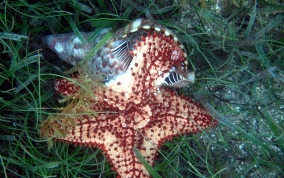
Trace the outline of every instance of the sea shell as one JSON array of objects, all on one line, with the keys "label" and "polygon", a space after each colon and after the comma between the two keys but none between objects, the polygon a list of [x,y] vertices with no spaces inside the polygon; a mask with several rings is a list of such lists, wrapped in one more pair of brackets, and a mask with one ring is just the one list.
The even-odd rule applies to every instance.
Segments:
[{"label": "sea shell", "polygon": [[[81,32],[81,35],[89,42],[83,43],[78,36],[74,33],[54,35],[49,35],[43,38],[44,43],[48,45],[50,49],[57,53],[60,58],[66,62],[74,66],[80,64],[80,66],[84,66],[84,71],[90,74],[99,74],[105,77],[104,80],[106,82],[126,72],[133,59],[132,49],[140,42],[143,37],[147,36],[148,33],[153,34],[153,33],[160,34],[171,37],[175,42],[179,44],[180,49],[175,50],[171,55],[171,59],[174,60],[180,56],[187,57],[184,47],[179,41],[172,31],[154,21],[143,19],[137,19],[123,28],[116,31],[111,39],[88,60],[83,61],[89,53],[110,30],[110,28],[102,29],[94,39],[88,41],[89,37],[94,33],[89,33]],[[161,84],[173,87],[181,87],[186,86],[194,82],[195,77],[194,72],[187,72],[187,60],[176,64],[165,77],[163,83]]]}]

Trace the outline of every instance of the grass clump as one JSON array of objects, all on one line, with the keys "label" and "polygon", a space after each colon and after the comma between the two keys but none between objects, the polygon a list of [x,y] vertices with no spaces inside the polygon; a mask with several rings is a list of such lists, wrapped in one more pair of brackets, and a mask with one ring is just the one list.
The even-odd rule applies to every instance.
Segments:
[{"label": "grass clump", "polygon": [[53,2],[42,0],[35,3],[20,1],[5,1],[0,4],[0,40],[1,44],[0,71],[0,162],[1,166],[0,174],[6,177],[111,177],[115,176],[100,150],[82,147],[75,147],[62,143],[56,143],[48,152],[46,140],[41,137],[38,132],[39,124],[49,116],[58,112],[60,107],[65,105],[57,102],[60,98],[53,88],[53,84],[58,75],[64,76],[64,72],[71,67],[63,62],[40,41],[40,36],[50,34],[82,31],[89,32],[95,29],[110,27],[117,29],[140,17],[153,19],[173,30],[182,41],[187,49],[189,62],[196,73],[197,82],[189,88],[183,88],[178,91],[199,101],[220,123],[218,127],[205,133],[180,137],[166,143],[160,151],[160,155],[154,167],[154,173],[166,177],[284,177],[284,151],[284,121],[283,116],[284,100],[284,63],[283,10],[284,4],[279,1],[229,1],[225,0],[217,1],[111,1],[68,1],[64,0]]}]

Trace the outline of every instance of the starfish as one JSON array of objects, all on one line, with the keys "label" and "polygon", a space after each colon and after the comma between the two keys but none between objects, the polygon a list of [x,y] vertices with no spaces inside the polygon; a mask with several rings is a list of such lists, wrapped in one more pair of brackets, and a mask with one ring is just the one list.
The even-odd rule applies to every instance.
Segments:
[{"label": "starfish", "polygon": [[[40,134],[47,138],[55,137],[56,141],[62,141],[76,145],[84,146],[97,147],[102,150],[118,177],[128,178],[137,177],[151,177],[147,171],[135,155],[132,148],[137,148],[149,165],[153,165],[158,154],[158,150],[164,142],[182,134],[197,133],[207,128],[216,126],[217,122],[197,103],[185,96],[179,96],[171,87],[188,85],[191,81],[192,75],[186,72],[187,63],[184,48],[170,30],[152,21],[142,19],[138,19],[124,28],[116,32],[114,36],[94,58],[87,66],[96,66],[96,72],[104,73],[108,76],[101,82],[95,77],[90,77],[90,69],[85,70],[71,80],[65,79],[58,79],[55,83],[55,89],[71,100],[61,113],[54,116],[49,116],[40,126]],[[109,55],[107,64],[102,64],[98,55]],[[53,47],[56,42],[52,41]],[[123,54],[123,59],[119,57]]]}]

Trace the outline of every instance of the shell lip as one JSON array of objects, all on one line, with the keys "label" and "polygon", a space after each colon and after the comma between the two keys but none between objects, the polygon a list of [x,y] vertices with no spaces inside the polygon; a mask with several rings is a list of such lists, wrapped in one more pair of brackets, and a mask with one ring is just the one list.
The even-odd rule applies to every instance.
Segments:
[{"label": "shell lip", "polygon": [[175,71],[171,71],[169,75],[164,79],[163,85],[171,87],[178,88],[184,87],[194,83],[195,81],[195,73],[194,71],[187,73],[186,74],[186,75],[179,74],[179,73]]}]

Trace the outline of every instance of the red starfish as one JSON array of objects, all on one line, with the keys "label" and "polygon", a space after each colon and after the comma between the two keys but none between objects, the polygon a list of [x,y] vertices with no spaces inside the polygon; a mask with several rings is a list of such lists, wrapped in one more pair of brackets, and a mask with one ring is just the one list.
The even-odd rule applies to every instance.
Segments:
[{"label": "red starfish", "polygon": [[157,149],[166,141],[181,134],[196,133],[208,127],[218,124],[204,109],[187,97],[179,96],[173,91],[160,86],[169,75],[173,67],[180,66],[186,59],[180,44],[171,36],[166,34],[154,32],[142,36],[133,48],[130,53],[133,57],[131,62],[123,74],[119,75],[106,83],[105,86],[99,85],[91,79],[86,78],[85,75],[81,75],[73,80],[81,84],[81,86],[65,79],[59,79],[56,83],[56,90],[63,94],[75,98],[64,110],[60,115],[52,116],[41,124],[41,134],[45,137],[55,136],[57,140],[68,142],[75,145],[97,147],[101,149],[118,175],[118,177],[149,177],[150,175],[136,157],[133,151],[135,146],[150,165],[153,165],[155,159],[158,153]]}]

